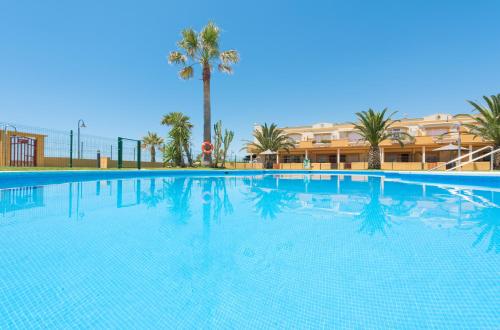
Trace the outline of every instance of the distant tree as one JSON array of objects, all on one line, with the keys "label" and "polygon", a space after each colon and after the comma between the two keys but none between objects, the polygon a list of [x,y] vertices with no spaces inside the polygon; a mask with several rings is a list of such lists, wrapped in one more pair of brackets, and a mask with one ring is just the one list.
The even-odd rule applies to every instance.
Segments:
[{"label": "distant tree", "polygon": [[[202,69],[202,73],[204,100],[204,141],[211,142],[211,124],[210,85],[212,69],[218,63],[217,67],[220,72],[231,74],[233,71],[231,65],[239,61],[239,53],[235,50],[220,51],[219,47],[220,35],[220,30],[214,23],[210,22],[198,33],[191,28],[185,29],[181,32],[182,38],[177,44],[181,51],[172,51],[168,56],[169,63],[174,64],[181,65],[182,69],[179,72],[179,76],[183,79],[191,79],[194,75],[194,65],[199,64]],[[211,161],[211,155],[205,153],[204,158],[204,165],[210,165]]]},{"label": "distant tree", "polygon": [[151,162],[156,162],[156,150],[157,148],[161,148],[163,146],[164,142],[163,138],[162,138],[156,134],[158,133],[148,132],[148,133],[142,140],[142,147],[146,149],[149,148],[150,153],[151,157]]}]

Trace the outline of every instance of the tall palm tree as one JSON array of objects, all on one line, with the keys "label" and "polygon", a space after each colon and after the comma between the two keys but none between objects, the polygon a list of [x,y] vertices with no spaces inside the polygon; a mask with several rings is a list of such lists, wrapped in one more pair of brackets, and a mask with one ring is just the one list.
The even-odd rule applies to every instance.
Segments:
[{"label": "tall palm tree", "polygon": [[150,132],[149,131],[147,136],[143,137],[142,142],[142,147],[146,149],[147,148],[149,148],[150,153],[151,157],[151,162],[156,162],[156,148],[160,148],[164,143],[164,139],[157,135],[157,133]]},{"label": "tall palm tree", "polygon": [[[475,111],[479,113],[479,116],[467,115],[475,121],[473,124],[464,124],[470,131],[473,134],[477,137],[492,141],[495,150],[500,147],[500,94],[489,96],[483,96],[483,98],[486,102],[487,106],[486,107],[472,101],[467,101],[473,106]],[[494,154],[494,169],[500,169],[500,153]]]},{"label": "tall palm tree", "polygon": [[[256,129],[253,133],[254,141],[247,141],[246,146],[247,149],[252,149],[252,152],[261,153],[269,149],[274,152],[276,152],[279,150],[284,150],[288,151],[292,148],[294,148],[294,142],[286,135],[284,131],[278,128],[276,124],[272,123],[268,126],[266,122],[260,129]],[[266,160],[266,168],[269,164]]]},{"label": "tall palm tree", "polygon": [[[184,150],[190,166],[193,164],[191,152],[190,147],[191,131],[193,127],[189,117],[180,112],[171,112],[164,116],[161,122],[162,125],[166,125],[171,127],[169,134],[171,139],[173,143],[177,145],[178,150]],[[181,153],[181,159],[182,157],[182,151]],[[182,164],[182,158],[181,161]]]},{"label": "tall palm tree", "polygon": [[[231,65],[239,61],[239,53],[235,50],[220,51],[219,46],[220,29],[214,23],[210,22],[198,33],[190,28],[185,29],[181,32],[182,38],[177,44],[181,51],[172,51],[169,55],[168,60],[170,64],[182,65],[179,75],[181,79],[189,79],[193,77],[194,73],[193,65],[200,64],[202,71],[203,88],[204,98],[204,141],[211,142],[211,119],[210,88],[211,72],[216,63],[217,67],[220,72],[231,74],[233,71]],[[204,160],[204,165],[210,165],[211,161],[211,156],[205,153]]]},{"label": "tall palm tree", "polygon": [[358,123],[352,123],[357,132],[362,138],[362,139],[370,144],[368,156],[368,169],[380,169],[381,167],[379,144],[384,140],[391,139],[398,142],[402,147],[403,145],[402,137],[405,136],[411,137],[407,134],[402,132],[397,134],[398,136],[393,135],[389,130],[392,125],[398,121],[391,118],[396,112],[386,116],[387,108],[386,108],[380,112],[375,111],[371,109],[356,113],[358,119]]}]

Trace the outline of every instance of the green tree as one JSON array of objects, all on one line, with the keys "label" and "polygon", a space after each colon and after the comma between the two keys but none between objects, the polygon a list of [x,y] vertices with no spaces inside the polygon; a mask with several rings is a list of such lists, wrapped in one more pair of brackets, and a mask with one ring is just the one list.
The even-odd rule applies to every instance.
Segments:
[{"label": "green tree", "polygon": [[180,166],[182,163],[182,154],[178,144],[174,141],[171,138],[163,147],[163,161],[165,165],[167,164],[171,166]]},{"label": "green tree", "polygon": [[191,154],[190,145],[191,133],[193,126],[190,121],[189,117],[180,112],[171,112],[163,117],[161,124],[164,125],[170,126],[169,136],[171,140],[170,144],[171,143],[176,144],[175,149],[179,152],[175,156],[179,159],[175,163],[182,166],[184,162],[183,157],[183,149],[189,164],[191,167],[193,163]]},{"label": "green tree", "polygon": [[[269,125],[266,123],[258,129],[254,130],[253,135],[255,141],[247,141],[246,146],[247,149],[251,150],[251,152],[261,153],[269,149],[274,152],[276,152],[279,150],[284,150],[288,151],[292,148],[294,148],[294,142],[286,135],[284,131],[278,128],[276,124],[273,123]],[[273,167],[271,163],[268,159],[268,155],[264,162],[266,167],[266,168]]]},{"label": "green tree", "polygon": [[[190,28],[184,29],[181,33],[182,38],[177,44],[180,51],[172,51],[169,55],[168,59],[170,64],[174,64],[182,66],[179,75],[183,79],[191,79],[194,75],[194,65],[198,64],[201,66],[204,98],[204,133],[203,137],[204,141],[211,142],[211,115],[210,92],[210,85],[212,68],[216,66],[220,72],[231,74],[233,70],[231,65],[239,61],[239,53],[235,50],[220,51],[219,47],[220,35],[220,30],[214,23],[210,22],[198,33]],[[210,165],[211,161],[211,156],[206,154],[204,157],[204,165]]]},{"label": "green tree", "polygon": [[[500,148],[500,94],[489,96],[482,96],[486,103],[486,107],[472,101],[468,101],[474,108],[473,110],[479,113],[479,116],[467,115],[474,120],[474,124],[464,124],[475,137],[479,137],[492,142],[495,150]],[[500,153],[496,153],[494,156],[494,169],[500,169]]]},{"label": "green tree", "polygon": [[151,157],[151,162],[155,162],[156,160],[156,148],[160,148],[163,146],[164,142],[163,138],[162,138],[156,134],[158,133],[148,132],[148,133],[142,140],[142,147],[145,149],[149,148],[150,153]]},{"label": "green tree", "polygon": [[356,113],[358,119],[358,123],[352,123],[357,132],[361,136],[363,140],[369,143],[368,162],[368,169],[380,169],[381,167],[379,144],[384,140],[391,139],[398,142],[402,147],[404,143],[402,139],[404,135],[411,138],[408,134],[401,132],[394,136],[390,131],[391,126],[398,121],[396,120],[392,120],[392,116],[397,112],[394,112],[386,117],[387,108],[380,112],[375,111],[371,109]]}]

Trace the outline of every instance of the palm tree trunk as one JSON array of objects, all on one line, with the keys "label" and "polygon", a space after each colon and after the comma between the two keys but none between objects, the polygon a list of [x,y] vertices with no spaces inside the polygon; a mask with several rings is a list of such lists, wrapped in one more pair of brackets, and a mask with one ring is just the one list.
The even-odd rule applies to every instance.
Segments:
[{"label": "palm tree trunk", "polygon": [[152,163],[156,162],[155,155],[155,148],[156,147],[152,146],[150,147],[151,161],[152,162],[154,162]]},{"label": "palm tree trunk", "polygon": [[[498,170],[500,170],[500,152],[497,153],[492,155],[493,159],[493,169]],[[500,149],[500,145],[494,145],[494,149],[492,150],[497,150],[499,147]]]},{"label": "palm tree trunk", "polygon": [[188,143],[184,142],[183,147],[187,157],[189,166],[191,167],[193,166],[193,162],[191,152]]},{"label": "palm tree trunk", "polygon": [[368,154],[368,169],[379,169],[381,168],[380,155],[380,150],[378,145],[376,146],[370,146]]},{"label": "palm tree trunk", "polygon": [[[203,72],[202,76],[203,80],[204,105],[204,137],[203,135],[204,142],[206,141],[211,142],[211,115],[210,92],[210,80],[211,76],[210,69],[208,63],[203,65]],[[210,154],[204,154],[203,161],[203,166],[210,166],[212,161]]]}]

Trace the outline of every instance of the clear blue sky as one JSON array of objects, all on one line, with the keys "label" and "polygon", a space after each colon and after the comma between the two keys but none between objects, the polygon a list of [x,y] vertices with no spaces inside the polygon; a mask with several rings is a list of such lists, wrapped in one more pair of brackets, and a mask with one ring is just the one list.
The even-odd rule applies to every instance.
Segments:
[{"label": "clear blue sky", "polygon": [[213,120],[222,119],[225,126],[236,130],[235,151],[241,146],[241,139],[250,138],[252,123],[273,122],[283,126],[335,121],[352,121],[357,110],[388,108],[410,116],[420,116],[437,112],[463,113],[471,110],[464,100],[500,92],[500,1],[422,1],[381,0],[375,1],[160,1],[44,1],[2,0],[0,4],[0,120],[50,128],[75,129],[79,117],[87,121],[86,133],[95,135],[141,137],[149,130],[166,135],[166,129],[159,124],[162,115],[171,111],[181,111],[191,116],[195,125],[194,140],[196,147],[202,142],[202,82],[197,79],[182,82],[177,76],[177,68],[167,65],[166,56],[174,47],[182,27],[192,27],[198,29],[211,19],[223,29],[221,47],[239,49],[242,58],[231,77],[215,73],[212,85]]}]

